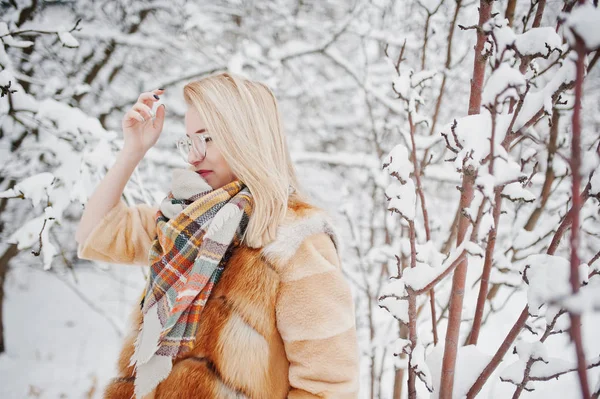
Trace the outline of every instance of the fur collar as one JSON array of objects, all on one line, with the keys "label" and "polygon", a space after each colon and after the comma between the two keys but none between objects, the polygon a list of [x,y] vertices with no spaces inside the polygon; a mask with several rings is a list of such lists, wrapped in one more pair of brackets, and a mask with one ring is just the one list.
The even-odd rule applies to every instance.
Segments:
[{"label": "fur collar", "polygon": [[275,240],[263,247],[262,254],[270,261],[275,261],[284,262],[290,259],[296,252],[304,240],[311,235],[322,233],[329,235],[333,242],[339,257],[341,253],[341,250],[338,232],[331,218],[324,209],[300,200],[290,199],[286,215],[280,224],[277,231]]}]

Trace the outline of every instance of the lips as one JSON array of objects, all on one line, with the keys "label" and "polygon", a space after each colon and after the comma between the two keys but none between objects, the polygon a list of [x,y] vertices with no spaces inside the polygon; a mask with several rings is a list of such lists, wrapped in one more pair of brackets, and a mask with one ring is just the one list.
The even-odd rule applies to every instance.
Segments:
[{"label": "lips", "polygon": [[195,172],[199,174],[203,177],[204,177],[209,174],[213,172],[209,170],[199,170]]}]

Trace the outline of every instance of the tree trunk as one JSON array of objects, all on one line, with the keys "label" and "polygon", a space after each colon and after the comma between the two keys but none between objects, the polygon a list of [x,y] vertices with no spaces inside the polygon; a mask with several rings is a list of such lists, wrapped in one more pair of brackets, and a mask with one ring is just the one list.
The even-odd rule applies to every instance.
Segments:
[{"label": "tree trunk", "polygon": [[[463,302],[464,293],[468,262],[466,258],[458,265],[454,272],[450,300],[448,322],[442,365],[440,388],[440,399],[451,399],[453,395],[453,388]],[[487,34],[478,28],[476,41],[468,113],[469,115],[478,114],[480,111],[486,64],[486,56],[482,54]],[[466,167],[463,170],[460,205],[459,211],[470,206],[473,196],[474,184],[476,177],[476,171]],[[493,0],[480,0],[478,26],[480,27],[491,18]],[[457,238],[457,245],[461,244],[464,239],[470,239],[466,235],[466,231],[470,222],[465,215],[460,215]]]},{"label": "tree trunk", "polygon": [[[4,338],[3,309],[4,289],[4,285],[8,269],[8,262],[18,253],[17,244],[11,244],[0,258],[0,354],[4,352],[6,348]],[[4,211],[8,203],[8,199],[2,198],[0,201],[0,216]],[[11,180],[6,189],[10,189],[15,186],[16,182],[15,180]],[[0,222],[0,233],[2,233],[4,229],[4,224]],[[0,184],[3,180],[5,179],[0,179]]]},{"label": "tree trunk", "polygon": [[6,348],[4,337],[3,308],[4,290],[4,284],[8,270],[8,265],[10,260],[19,252],[17,248],[17,244],[11,244],[6,251],[0,259],[0,354],[5,352]]}]

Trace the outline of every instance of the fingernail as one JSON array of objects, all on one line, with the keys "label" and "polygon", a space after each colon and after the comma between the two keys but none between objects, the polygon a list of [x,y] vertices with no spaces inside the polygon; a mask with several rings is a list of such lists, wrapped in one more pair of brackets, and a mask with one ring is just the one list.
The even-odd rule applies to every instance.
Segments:
[{"label": "fingernail", "polygon": [[154,98],[158,100],[159,99],[160,99],[158,95],[154,94],[154,96],[153,94]]}]

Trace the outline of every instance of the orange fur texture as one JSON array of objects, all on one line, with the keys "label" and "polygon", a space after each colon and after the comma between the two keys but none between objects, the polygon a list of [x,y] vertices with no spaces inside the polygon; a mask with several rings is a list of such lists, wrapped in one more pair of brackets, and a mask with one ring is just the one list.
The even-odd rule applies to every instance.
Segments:
[{"label": "orange fur texture", "polygon": [[[234,250],[220,279],[206,304],[193,350],[174,360],[172,372],[144,399],[229,398],[356,398],[358,394],[359,360],[355,323],[354,304],[349,286],[342,274],[339,253],[327,229],[323,211],[305,203],[291,201],[275,241],[260,249],[241,246]],[[156,234],[154,220],[158,208],[142,204],[129,207],[121,200],[103,219],[83,243],[78,244],[78,257],[85,259],[126,264],[147,264],[147,253]],[[134,373],[129,361],[142,316],[137,304],[131,317],[131,331],[124,341],[117,365],[118,374],[104,390],[104,399],[129,399],[133,397]]]}]

